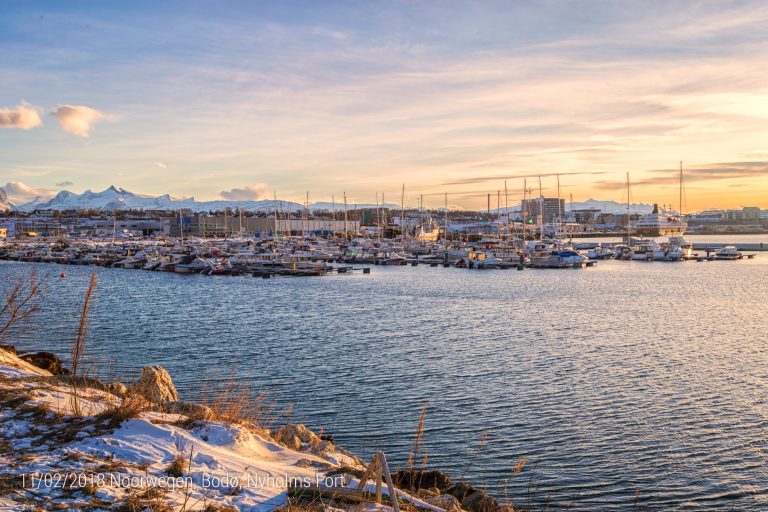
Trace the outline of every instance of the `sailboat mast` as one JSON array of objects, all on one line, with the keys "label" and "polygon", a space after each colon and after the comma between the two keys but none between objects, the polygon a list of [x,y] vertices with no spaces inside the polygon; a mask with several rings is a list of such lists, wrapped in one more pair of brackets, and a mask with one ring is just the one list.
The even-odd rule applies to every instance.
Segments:
[{"label": "sailboat mast", "polygon": [[628,171],[626,175],[627,181],[627,243],[630,244],[631,234],[631,224],[630,203],[631,199],[630,184],[630,176]]},{"label": "sailboat mast", "polygon": [[562,209],[560,203],[560,199],[561,195],[560,190],[560,185],[559,174],[556,176],[557,180],[557,193],[558,215],[558,231],[562,231],[562,213],[563,215]]},{"label": "sailboat mast", "polygon": [[379,204],[379,198],[378,193],[377,191],[375,195],[376,197],[376,201],[377,227],[376,231],[379,244],[381,243],[381,218]]},{"label": "sailboat mast", "polygon": [[523,200],[521,204],[521,212],[523,220],[523,240],[526,241],[527,239],[528,212],[527,211],[528,206],[527,199],[527,178],[524,178],[523,196]]},{"label": "sailboat mast", "polygon": [[544,199],[541,179],[540,175],[538,179],[539,183],[539,191],[540,195],[539,200],[539,228],[540,240],[543,241],[544,237]]},{"label": "sailboat mast", "polygon": [[277,210],[276,191],[274,194],[275,198],[274,205],[274,219],[273,238],[275,239],[277,238],[278,224],[277,214]]},{"label": "sailboat mast", "polygon": [[421,223],[420,231],[421,231],[419,236],[420,236],[419,240],[423,240],[424,236],[424,211],[423,194],[421,194],[420,197],[419,205],[420,211],[420,225]]},{"label": "sailboat mast", "polygon": [[497,190],[497,237],[500,238],[501,236],[501,201],[500,190]]},{"label": "sailboat mast", "polygon": [[348,218],[347,203],[346,192],[344,192],[344,237],[345,241],[348,240]]},{"label": "sailboat mast", "polygon": [[678,213],[682,218],[683,212],[683,168],[682,161],[680,161],[679,184],[679,209]]},{"label": "sailboat mast", "polygon": [[332,223],[331,221],[332,233],[335,238],[336,231],[335,228],[335,196],[332,195]]},{"label": "sailboat mast", "polygon": [[405,186],[403,183],[402,187],[401,196],[401,236],[404,243],[407,235],[407,227],[405,223],[404,208],[404,200]]},{"label": "sailboat mast", "polygon": [[446,244],[447,246],[448,229],[448,200],[447,193],[445,193],[444,204],[444,212],[445,220],[444,235],[446,240]]},{"label": "sailboat mast", "polygon": [[505,179],[504,183],[505,199],[505,236],[509,235],[510,230],[509,229],[510,222],[509,215],[509,198],[507,185],[507,181]]}]

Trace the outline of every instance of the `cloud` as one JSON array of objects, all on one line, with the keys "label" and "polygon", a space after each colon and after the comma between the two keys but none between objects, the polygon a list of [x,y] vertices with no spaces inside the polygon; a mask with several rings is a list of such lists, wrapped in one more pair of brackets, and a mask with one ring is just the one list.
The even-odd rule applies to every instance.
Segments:
[{"label": "cloud", "polygon": [[44,124],[39,114],[39,109],[22,101],[15,109],[0,108],[0,128],[15,128],[25,130],[29,130]]},{"label": "cloud", "polygon": [[89,138],[91,128],[96,121],[107,118],[105,114],[86,106],[80,105],[61,105],[52,113],[58,120],[59,124],[62,129],[83,138]]},{"label": "cloud", "polygon": [[157,161],[156,163],[155,161],[155,165],[160,168],[165,169],[167,168],[167,165],[165,163]]},{"label": "cloud", "polygon": [[267,190],[266,186],[263,184],[258,184],[256,185],[247,185],[241,188],[233,188],[227,191],[221,191],[220,196],[225,199],[234,201],[249,200],[257,200],[266,196]]},{"label": "cloud", "polygon": [[558,173],[554,172],[532,173],[508,175],[489,175],[458,179],[444,182],[443,185],[463,185],[487,182],[500,182],[504,180],[509,180],[525,178],[554,177],[554,176],[595,175],[607,174],[609,172],[601,171],[583,171],[579,172],[562,172]]},{"label": "cloud", "polygon": [[[684,168],[684,182],[706,182],[719,180],[732,179],[756,178],[768,176],[768,161],[757,161],[755,162],[733,162],[704,164]],[[675,185],[679,183],[678,169],[656,169],[643,172],[653,176],[636,180],[631,180],[632,187],[639,186],[654,186]],[[593,186],[600,190],[619,190],[626,187],[626,181],[599,181]]]},{"label": "cloud", "polygon": [[22,182],[9,182],[2,187],[7,194],[10,201],[15,204],[24,204],[38,197],[47,199],[56,194],[56,191],[45,189],[32,187]]},{"label": "cloud", "polygon": [[56,186],[61,187],[65,187],[72,186],[74,183],[71,181],[68,180],[57,183],[56,182]]}]

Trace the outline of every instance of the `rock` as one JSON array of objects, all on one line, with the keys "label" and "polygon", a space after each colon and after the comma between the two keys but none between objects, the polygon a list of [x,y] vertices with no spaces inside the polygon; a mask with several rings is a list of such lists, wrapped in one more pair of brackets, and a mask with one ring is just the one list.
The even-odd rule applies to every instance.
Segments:
[{"label": "rock", "polygon": [[193,420],[207,420],[213,418],[214,414],[210,408],[204,405],[195,403],[185,402],[178,402],[174,408],[174,412],[187,416]]},{"label": "rock", "polygon": [[106,390],[118,396],[124,396],[128,390],[126,386],[118,381],[116,381],[106,385]]},{"label": "rock", "polygon": [[152,402],[160,404],[178,402],[179,399],[177,391],[168,372],[163,368],[159,366],[148,366],[143,368],[139,381],[131,387],[133,390],[147,399]]},{"label": "rock", "polygon": [[446,510],[449,512],[461,512],[461,505],[459,501],[453,496],[448,494],[444,494],[426,498],[425,497],[424,501],[429,504]]},{"label": "rock", "polygon": [[61,360],[56,355],[49,352],[38,352],[20,356],[21,359],[30,363],[39,368],[46,370],[54,375],[69,375],[70,371],[64,367]]},{"label": "rock", "polygon": [[427,471],[408,469],[406,470],[398,470],[394,476],[394,483],[396,487],[411,489],[412,488],[417,490],[421,489],[436,488],[441,491],[448,489],[451,485],[451,481],[447,474],[439,471]]},{"label": "rock", "polygon": [[301,449],[304,444],[317,448],[320,444],[320,438],[313,432],[303,424],[287,424],[277,430],[274,437],[277,441],[290,449],[297,450]]},{"label": "rock", "polygon": [[333,467],[331,464],[320,461],[318,461],[307,459],[300,459],[296,462],[296,466],[302,468],[311,468],[328,469]]},{"label": "rock", "polygon": [[430,487],[432,488],[423,488],[418,490],[417,492],[417,496],[423,499],[425,498],[432,497],[436,496],[440,494],[440,490],[439,489],[435,487]]},{"label": "rock", "polygon": [[17,355],[17,351],[15,346],[11,345],[0,344],[0,349],[2,349],[14,355]]},{"label": "rock", "polygon": [[296,436],[291,436],[293,437],[288,437],[283,440],[283,442],[287,448],[297,451],[302,448],[302,444],[300,439]]},{"label": "rock", "polygon": [[457,500],[462,501],[469,495],[477,491],[473,486],[462,482],[460,482],[446,489],[444,493],[454,496]]},{"label": "rock", "polygon": [[470,512],[494,512],[498,506],[498,503],[496,499],[481,491],[477,491],[470,494],[461,501],[461,508]]},{"label": "rock", "polygon": [[330,452],[335,450],[335,446],[333,442],[325,440],[321,440],[317,446],[317,450],[315,450],[319,453],[325,453]]}]

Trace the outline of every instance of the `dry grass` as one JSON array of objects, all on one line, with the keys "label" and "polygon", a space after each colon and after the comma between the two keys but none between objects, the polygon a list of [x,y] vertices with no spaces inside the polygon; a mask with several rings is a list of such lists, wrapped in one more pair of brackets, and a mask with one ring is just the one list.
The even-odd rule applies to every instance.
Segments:
[{"label": "dry grass", "polygon": [[[253,390],[252,387],[240,381],[233,376],[223,381],[211,380],[212,384],[211,388],[202,395],[201,404],[209,408],[213,419],[221,420],[258,428],[265,428],[265,424],[274,412],[275,408],[270,402],[268,392],[261,390]],[[197,418],[191,415],[190,420],[208,419],[212,418]]]},{"label": "dry grass", "polygon": [[[187,461],[183,452],[183,447],[181,443],[181,437],[177,437],[175,441],[176,455],[175,457],[165,471],[166,474],[173,477],[182,477],[184,473],[185,465]],[[189,462],[187,465],[187,470],[191,469],[192,453],[192,449],[190,446]]]},{"label": "dry grass", "polygon": [[238,509],[236,507],[229,505],[221,505],[210,503],[201,511],[204,512],[238,512]]},{"label": "dry grass", "polygon": [[151,406],[147,400],[137,394],[129,393],[119,398],[116,403],[98,416],[99,420],[108,420],[110,428],[117,428],[126,420],[138,417],[143,411],[148,410]]},{"label": "dry grass", "polygon": [[513,474],[519,474],[524,468],[528,460],[528,456],[524,456],[513,468],[512,470]]},{"label": "dry grass", "polygon": [[[421,455],[424,438],[426,413],[427,412],[428,402],[423,405],[419,421],[409,455],[406,468],[414,468],[417,458]],[[423,466],[426,466],[427,462],[427,452],[424,453]]]},{"label": "dry grass", "polygon": [[173,512],[173,508],[166,502],[166,490],[159,487],[146,487],[148,488],[132,490],[127,497],[123,504],[115,510],[121,512]]},{"label": "dry grass", "polygon": [[185,459],[183,454],[179,453],[172,461],[165,470],[166,474],[173,477],[182,477],[184,472],[185,463]]},{"label": "dry grass", "polygon": [[88,334],[89,324],[90,302],[95,288],[98,281],[95,270],[91,274],[88,288],[86,292],[76,335],[72,348],[71,355],[72,359],[71,384],[72,391],[71,398],[71,404],[73,412],[77,415],[82,415],[78,398],[79,383],[78,382],[78,372],[81,360],[84,354]]},{"label": "dry grass", "polygon": [[468,462],[461,475],[458,481],[463,481],[465,476],[469,471],[472,466],[479,456],[479,455],[486,444],[488,439],[489,435],[488,431],[484,431],[481,436],[478,446],[475,451],[472,458]]}]

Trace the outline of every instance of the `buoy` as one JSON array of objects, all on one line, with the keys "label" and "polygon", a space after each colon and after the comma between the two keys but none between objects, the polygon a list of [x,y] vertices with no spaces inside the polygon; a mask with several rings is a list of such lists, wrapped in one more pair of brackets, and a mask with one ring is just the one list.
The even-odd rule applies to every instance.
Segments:
[{"label": "buoy", "polygon": [[60,277],[62,278],[66,276],[65,275],[64,273],[60,273]]}]

